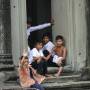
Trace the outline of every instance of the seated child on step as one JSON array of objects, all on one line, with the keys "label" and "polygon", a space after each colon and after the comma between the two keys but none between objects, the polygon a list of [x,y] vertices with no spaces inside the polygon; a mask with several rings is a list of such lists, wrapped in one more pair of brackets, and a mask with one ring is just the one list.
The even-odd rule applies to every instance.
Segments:
[{"label": "seated child on step", "polygon": [[44,77],[46,73],[47,75],[47,65],[46,61],[47,61],[49,57],[50,59],[50,55],[46,57],[43,55],[42,48],[43,46],[41,41],[37,41],[35,45],[35,46],[31,51],[30,57],[29,64],[33,65],[32,66],[37,72],[38,73],[41,75],[44,75]]},{"label": "seated child on step", "polygon": [[[32,71],[34,70],[31,66],[30,64],[29,66],[28,57],[26,56],[21,56],[18,70],[19,72],[20,85],[25,88],[34,88],[41,90],[45,90],[44,89],[41,85],[40,83],[44,80],[44,77],[42,77],[38,79],[35,78],[34,80],[30,75],[30,69],[31,67]],[[43,79],[43,80],[42,81],[42,79]],[[28,90],[29,90],[30,89],[28,89]]]},{"label": "seated child on step", "polygon": [[55,37],[57,38],[54,40],[56,40],[56,44],[54,48],[54,52],[55,54],[53,58],[53,62],[57,64],[59,66],[59,70],[58,71],[55,75],[56,76],[58,77],[58,75],[59,77],[63,69],[64,64],[65,66],[65,61],[67,52],[66,47],[64,45],[64,40],[63,36],[59,35]]}]

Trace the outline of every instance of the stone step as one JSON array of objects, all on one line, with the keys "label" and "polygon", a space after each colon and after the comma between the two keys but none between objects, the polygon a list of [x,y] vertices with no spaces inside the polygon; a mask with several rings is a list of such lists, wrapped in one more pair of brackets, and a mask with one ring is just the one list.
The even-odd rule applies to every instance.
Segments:
[{"label": "stone step", "polygon": [[75,81],[79,80],[81,75],[79,74],[77,75],[72,75],[66,76],[54,77],[48,78],[42,83],[51,83],[55,82],[59,83],[71,81]]},{"label": "stone step", "polygon": [[1,54],[0,57],[0,63],[3,64],[1,63],[6,64],[13,64],[12,55],[10,54]]},{"label": "stone step", "polygon": [[73,81],[67,81],[69,82],[57,83],[59,82],[49,83],[42,84],[45,89],[46,90],[90,90],[90,81],[75,81],[77,82]]},{"label": "stone step", "polygon": [[14,69],[14,65],[12,64],[1,64],[0,62],[0,71],[13,71]]},{"label": "stone step", "polygon": [[[68,81],[68,82],[62,82],[63,83],[53,82],[53,83],[45,83],[41,85],[45,88],[45,90],[90,90],[90,81]],[[26,89],[20,87],[20,85],[12,84],[12,83],[11,84],[4,84],[2,86],[0,86],[1,90],[26,90]],[[1,85],[1,84],[0,84]],[[27,90],[28,90],[28,89]]]},{"label": "stone step", "polygon": [[[63,76],[56,78],[57,77],[49,78],[43,81],[42,85],[56,83],[64,83],[72,81],[78,81],[80,77],[80,75],[73,75],[69,76]],[[3,83],[10,84],[19,84],[19,80],[17,79],[10,79],[6,81]]]},{"label": "stone step", "polygon": [[[71,72],[72,74],[73,71],[71,65],[66,65],[65,67],[64,65],[63,72],[64,73],[70,73]],[[53,74],[57,72],[58,71],[58,67],[48,67],[48,72],[49,74]]]},{"label": "stone step", "polygon": [[13,64],[13,63],[12,59],[5,59],[7,60],[1,59],[0,62],[2,64]]}]

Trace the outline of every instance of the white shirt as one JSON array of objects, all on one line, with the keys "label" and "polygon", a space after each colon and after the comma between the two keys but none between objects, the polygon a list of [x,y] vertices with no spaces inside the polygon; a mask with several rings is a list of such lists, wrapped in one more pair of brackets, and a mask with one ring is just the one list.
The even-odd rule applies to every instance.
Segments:
[{"label": "white shirt", "polygon": [[58,55],[54,55],[53,60],[52,61],[57,64],[60,60],[61,62],[61,59],[64,57],[59,57]]},{"label": "white shirt", "polygon": [[44,45],[43,50],[46,50],[50,52],[50,53],[54,52],[52,51],[55,46],[50,40],[48,43]]},{"label": "white shirt", "polygon": [[36,26],[31,27],[27,29],[27,36],[29,36],[31,32],[40,30],[45,28],[51,26],[51,23],[47,23],[43,24]]},{"label": "white shirt", "polygon": [[35,48],[33,48],[30,52],[29,63],[30,65],[33,61],[33,57],[41,57],[39,56],[43,57],[44,56],[42,50],[39,50],[39,51]]}]

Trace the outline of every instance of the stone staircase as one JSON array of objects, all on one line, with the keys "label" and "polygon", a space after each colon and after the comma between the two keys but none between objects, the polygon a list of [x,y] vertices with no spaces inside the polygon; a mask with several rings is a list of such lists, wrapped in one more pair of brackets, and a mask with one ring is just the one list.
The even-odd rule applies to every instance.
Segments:
[{"label": "stone staircase", "polygon": [[[68,65],[64,67],[64,71],[60,77],[57,77],[59,78],[52,76],[54,77],[48,78],[47,79],[43,81],[42,85],[45,89],[46,90],[90,90],[90,81],[82,81],[80,80],[81,76],[82,75],[78,72],[76,72],[72,71],[71,67],[72,66]],[[5,71],[4,73],[0,73],[0,80],[4,79],[3,83],[0,83],[0,86],[1,90],[28,90],[30,89],[22,88],[20,87],[19,82],[17,78],[19,78],[16,76],[19,76],[15,73],[17,73],[14,69],[14,71],[12,70],[10,71]],[[57,70],[59,68],[55,67],[49,67],[48,69],[49,73],[53,75]],[[32,89],[30,90],[34,90],[36,89]]]},{"label": "stone staircase", "polygon": [[[82,76],[78,73],[71,73],[73,74],[63,75],[57,78],[56,77],[52,77],[45,80],[42,84],[42,85],[45,89],[46,90],[90,90],[90,81],[80,81],[80,76]],[[27,90],[25,88],[21,88],[19,84],[18,85],[17,81],[9,81],[5,83],[4,83],[2,88],[1,86],[2,90]],[[32,88],[31,90],[33,90]]]},{"label": "stone staircase", "polygon": [[12,60],[12,56],[8,54],[9,55],[0,55],[0,72],[5,71],[13,71],[14,69],[13,61]]},{"label": "stone staircase", "polygon": [[8,72],[15,72],[15,69],[13,64],[12,55],[10,54],[2,54],[4,55],[0,55],[0,82],[4,81],[9,77],[7,73]]}]

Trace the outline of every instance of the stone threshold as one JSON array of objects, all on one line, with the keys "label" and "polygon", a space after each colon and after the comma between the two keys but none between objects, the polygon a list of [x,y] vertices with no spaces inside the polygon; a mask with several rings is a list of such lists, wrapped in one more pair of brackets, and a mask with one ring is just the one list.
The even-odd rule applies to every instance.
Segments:
[{"label": "stone threshold", "polygon": [[[59,83],[58,82],[48,83],[42,84],[45,89],[46,90],[68,90],[66,89],[70,90],[74,90],[73,89],[69,89],[72,88],[76,88],[78,89],[74,89],[77,90],[83,90],[78,88],[87,88],[89,89],[87,90],[90,90],[90,81],[76,81],[78,82],[71,81],[67,81],[69,82]],[[0,87],[0,90],[26,90],[26,88],[22,88],[18,85],[6,85],[2,84],[0,85],[4,85]],[[86,90],[86,89],[82,89],[85,90]],[[33,90],[32,88],[31,90]],[[28,89],[27,88],[27,90],[28,90]]]},{"label": "stone threshold", "polygon": [[[48,88],[48,90],[51,89],[49,90],[54,89],[52,90],[56,89],[54,90],[59,89],[64,89],[62,90],[66,89],[65,90],[69,88],[81,88],[85,87],[83,88],[87,87],[85,88],[89,87],[87,88],[90,90],[90,81],[78,81],[76,82],[70,81],[62,83],[55,82],[53,83],[44,84],[42,85],[46,88]],[[73,89],[69,89],[71,90]],[[80,89],[77,89],[78,90]],[[82,90],[83,89],[81,89],[81,90]],[[76,90],[76,89],[75,89],[75,90]]]}]

